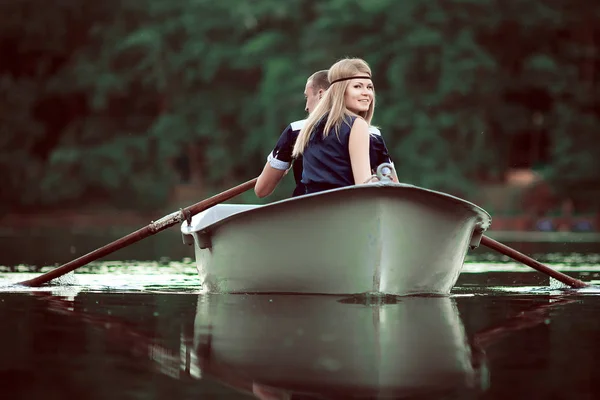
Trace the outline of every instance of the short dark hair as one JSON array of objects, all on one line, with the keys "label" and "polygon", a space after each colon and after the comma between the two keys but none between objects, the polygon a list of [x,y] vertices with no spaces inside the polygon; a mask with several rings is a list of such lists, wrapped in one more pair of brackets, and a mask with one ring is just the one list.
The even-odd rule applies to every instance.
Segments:
[{"label": "short dark hair", "polygon": [[330,84],[328,80],[328,70],[320,70],[311,75],[308,79],[308,81],[311,81],[313,87],[317,90],[321,89],[326,90],[329,88]]}]

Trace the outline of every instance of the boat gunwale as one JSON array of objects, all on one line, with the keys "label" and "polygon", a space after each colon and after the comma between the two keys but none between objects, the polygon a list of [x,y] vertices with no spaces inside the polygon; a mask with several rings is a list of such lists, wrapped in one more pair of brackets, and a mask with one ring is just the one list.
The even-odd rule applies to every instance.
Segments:
[{"label": "boat gunwale", "polygon": [[481,207],[473,203],[450,194],[420,187],[408,184],[389,182],[375,182],[373,183],[361,184],[332,189],[310,194],[303,195],[280,200],[237,212],[216,221],[199,229],[192,226],[188,226],[187,222],[183,222],[180,229],[182,234],[186,235],[190,235],[196,232],[208,233],[217,229],[222,225],[227,223],[237,218],[241,218],[254,212],[281,207],[292,202],[304,201],[308,199],[314,199],[315,197],[328,196],[345,191],[383,189],[394,188],[412,190],[429,194],[462,206],[479,215],[482,221],[480,228],[483,232],[491,226],[492,218],[490,214]]}]

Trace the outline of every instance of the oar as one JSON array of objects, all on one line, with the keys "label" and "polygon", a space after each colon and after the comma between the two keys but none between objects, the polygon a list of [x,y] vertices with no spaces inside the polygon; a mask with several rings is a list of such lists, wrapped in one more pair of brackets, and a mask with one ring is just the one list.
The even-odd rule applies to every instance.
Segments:
[{"label": "oar", "polygon": [[179,223],[207,209],[232,198],[254,187],[257,177],[251,180],[195,204],[179,211],[172,213],[158,220],[107,245],[82,256],[35,278],[18,283],[21,285],[33,287],[39,286],[91,262],[148,237],[167,228]]},{"label": "oar", "polygon": [[534,259],[523,254],[511,248],[488,237],[483,236],[480,243],[530,267],[550,276],[551,277],[565,284],[574,288],[580,288],[589,287],[590,285],[582,281],[569,276],[542,264]]}]

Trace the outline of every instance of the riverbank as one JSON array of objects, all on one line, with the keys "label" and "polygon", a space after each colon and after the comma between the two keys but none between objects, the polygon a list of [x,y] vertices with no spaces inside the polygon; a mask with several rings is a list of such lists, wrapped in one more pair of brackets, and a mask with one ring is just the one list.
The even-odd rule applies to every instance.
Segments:
[{"label": "riverbank", "polygon": [[600,243],[600,232],[574,232],[552,231],[548,232],[536,231],[513,231],[489,230],[486,235],[496,240],[503,242],[524,242],[547,243]]},{"label": "riverbank", "polygon": [[0,229],[5,230],[26,230],[40,228],[52,228],[63,227],[66,229],[93,229],[97,228],[101,229],[115,227],[133,227],[145,225],[164,216],[158,213],[146,212],[142,212],[135,210],[127,210],[107,209],[105,210],[61,210],[49,212],[33,213],[6,214],[0,218]]},{"label": "riverbank", "polygon": [[[6,214],[0,218],[0,236],[10,236],[25,232],[33,232],[47,230],[61,230],[69,234],[100,232],[120,232],[124,234],[142,227],[162,217],[168,213],[163,214],[147,212],[143,213],[133,210],[91,210],[83,211],[63,210],[44,213],[14,214]],[[563,242],[600,243],[600,232],[592,225],[592,231],[579,232],[575,231],[542,231],[524,228],[535,226],[528,217],[505,217],[499,216],[493,218],[492,228],[486,234],[499,241],[512,242],[521,242],[558,243]],[[564,221],[556,220],[548,220],[550,226],[564,226]]]}]

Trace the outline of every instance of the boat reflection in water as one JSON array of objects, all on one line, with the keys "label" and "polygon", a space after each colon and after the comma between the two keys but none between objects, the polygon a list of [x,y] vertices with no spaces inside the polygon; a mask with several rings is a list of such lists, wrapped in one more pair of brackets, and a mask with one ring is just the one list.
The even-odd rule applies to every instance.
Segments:
[{"label": "boat reflection in water", "polygon": [[406,297],[401,299],[363,298],[338,299],[324,296],[229,296],[200,297],[196,315],[194,346],[199,368],[202,372],[241,389],[250,390],[259,398],[288,398],[293,394],[313,395],[317,397],[392,397],[479,390],[488,379],[480,376],[481,369],[475,367],[469,345],[453,299],[446,297]]},{"label": "boat reflection in water", "polygon": [[[465,398],[486,391],[489,380],[485,348],[510,332],[538,325],[548,318],[548,309],[563,300],[550,300],[476,333],[468,340],[454,299],[450,297],[343,297],[308,295],[199,295],[196,300],[188,298],[195,295],[166,296],[171,299],[186,296],[185,324],[167,338],[140,330],[136,323],[104,313],[94,314],[89,308],[77,307],[79,295],[68,300],[63,297],[42,295],[50,310],[78,318],[103,330],[106,338],[126,345],[136,357],[148,357],[161,373],[179,379],[212,380],[262,399],[321,398],[408,398],[425,396]],[[193,325],[190,318],[194,311],[194,301],[196,305]],[[160,324],[173,325],[173,319]]]}]

